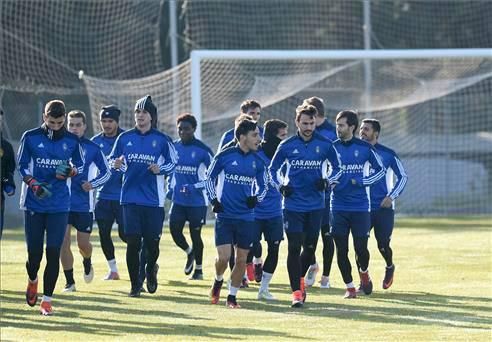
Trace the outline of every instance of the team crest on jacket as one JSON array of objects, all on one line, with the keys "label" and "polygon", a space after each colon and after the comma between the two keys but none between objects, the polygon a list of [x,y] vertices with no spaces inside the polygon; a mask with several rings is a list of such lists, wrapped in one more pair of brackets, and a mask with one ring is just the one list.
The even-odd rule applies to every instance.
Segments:
[{"label": "team crest on jacket", "polygon": [[62,147],[65,152],[68,148],[67,144],[65,143],[63,143]]},{"label": "team crest on jacket", "polygon": [[192,157],[194,159],[196,155],[196,152],[194,151],[192,151],[191,155],[191,159]]},{"label": "team crest on jacket", "polygon": [[152,147],[156,148],[155,147],[157,146],[157,142],[158,141],[154,140],[152,142]]},{"label": "team crest on jacket", "polygon": [[359,153],[360,152],[356,149],[354,152],[354,156],[357,157],[358,157]]},{"label": "team crest on jacket", "polygon": [[319,154],[320,152],[320,147],[318,146],[317,145],[315,150],[317,151],[315,152]]},{"label": "team crest on jacket", "polygon": [[256,168],[256,162],[254,161],[252,161],[252,166],[255,170]]}]

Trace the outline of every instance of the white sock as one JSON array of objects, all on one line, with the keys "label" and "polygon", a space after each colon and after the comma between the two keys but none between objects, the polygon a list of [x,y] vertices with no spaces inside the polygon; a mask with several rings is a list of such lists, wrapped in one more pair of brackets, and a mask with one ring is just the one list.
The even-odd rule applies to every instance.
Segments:
[{"label": "white sock", "polygon": [[368,270],[367,268],[364,272],[362,269],[359,269],[361,273],[367,273],[368,271]]},{"label": "white sock", "polygon": [[229,289],[229,295],[236,296],[239,289],[238,287],[235,287],[231,285]]},{"label": "white sock", "polygon": [[43,294],[42,301],[46,302],[50,302],[52,301],[52,297],[44,295]]},{"label": "white sock", "polygon": [[262,259],[260,258],[254,257],[253,260],[253,264],[257,265],[258,264],[262,264]]},{"label": "white sock", "polygon": [[223,275],[216,275],[215,278],[217,281],[223,281]]},{"label": "white sock", "polygon": [[109,267],[111,272],[118,272],[117,267],[116,260],[114,259],[110,259],[112,260],[108,260],[108,265]]},{"label": "white sock", "polygon": [[259,291],[263,291],[268,290],[270,281],[271,281],[273,274],[271,273],[263,272],[261,283],[261,285]]},{"label": "white sock", "polygon": [[355,288],[354,284],[352,283],[354,282],[351,282],[346,284],[347,289],[350,288]]},{"label": "white sock", "polygon": [[38,281],[38,277],[35,278],[37,279],[31,280],[28,275],[28,281],[32,284],[37,282]]},{"label": "white sock", "polygon": [[195,268],[195,270],[202,270],[202,265],[196,265]]},{"label": "white sock", "polygon": [[185,251],[188,256],[192,251],[192,247],[190,245]]}]

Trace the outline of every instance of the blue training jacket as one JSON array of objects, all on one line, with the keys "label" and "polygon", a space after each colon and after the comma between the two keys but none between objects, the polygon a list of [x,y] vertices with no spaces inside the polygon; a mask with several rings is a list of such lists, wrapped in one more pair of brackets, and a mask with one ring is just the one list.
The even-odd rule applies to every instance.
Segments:
[{"label": "blue training jacket", "polygon": [[[275,185],[269,177],[271,183],[268,187],[268,190],[262,202],[258,203],[254,210],[256,219],[269,219],[277,217],[282,216],[282,197]],[[269,165],[271,161],[262,149],[257,152],[258,155],[263,161],[265,165]]]},{"label": "blue training jacket", "polygon": [[269,180],[267,168],[262,159],[254,152],[244,153],[237,145],[224,150],[215,156],[207,172],[206,189],[210,200],[218,199],[222,204],[224,208],[224,212],[216,214],[216,217],[221,218],[238,219],[246,221],[254,221],[255,217],[254,210],[247,207],[247,197],[257,195],[259,202],[263,201],[268,189],[268,184]]},{"label": "blue training jacket", "polygon": [[41,127],[26,131],[22,136],[18,154],[18,160],[19,170],[22,177],[31,176],[39,182],[47,183],[52,196],[41,199],[37,198],[24,181],[22,185],[20,204],[21,209],[36,212],[45,213],[68,212],[70,208],[70,192],[68,180],[60,180],[56,178],[56,169],[58,165],[70,161],[79,173],[83,172],[84,160],[83,152],[77,136],[65,130],[62,136],[56,139]]},{"label": "blue training jacket", "polygon": [[[97,189],[97,193],[96,195],[97,199],[111,200],[115,200],[119,201],[120,199],[123,173],[115,170],[111,168],[111,176],[109,180],[101,187]],[[117,138],[123,131],[122,129],[119,129],[117,135],[113,137],[108,137],[102,132],[91,138],[91,140],[99,146],[106,157],[108,159]]]},{"label": "blue training jacket", "polygon": [[89,181],[91,183],[93,190],[99,188],[109,180],[111,176],[111,172],[105,156],[99,146],[90,140],[82,136],[79,141],[83,151],[85,164],[82,172],[71,178],[71,188],[70,211],[77,212],[94,212],[94,190],[87,192],[83,190],[82,185],[85,181]]},{"label": "blue training jacket", "polygon": [[[408,177],[402,163],[395,152],[391,149],[378,143],[374,147],[381,158],[384,167],[386,171],[385,176],[371,186],[370,196],[371,194],[371,210],[378,210],[382,201],[386,196],[390,197],[393,201],[393,210],[394,208],[394,201],[403,191],[406,185]],[[371,175],[375,173],[374,168],[370,167],[370,173]],[[396,177],[396,184],[395,181],[395,175]]]},{"label": "blue training jacket", "polygon": [[[195,138],[190,142],[185,144],[180,140],[175,141],[174,144],[178,157],[178,161],[170,181],[168,183],[168,191],[170,191],[171,199],[174,203],[184,206],[197,207],[208,205],[208,199],[205,190],[205,182],[207,169],[210,165],[213,158],[213,153],[209,147],[199,140]],[[191,185],[192,192],[188,193],[183,191],[183,185]]]},{"label": "blue training jacket", "polygon": [[[316,189],[316,181],[322,178],[332,183],[334,182],[341,176],[340,161],[338,154],[331,141],[317,133],[313,132],[312,138],[306,142],[297,134],[281,142],[270,164],[270,173],[277,186],[284,185],[289,185],[293,190],[293,194],[283,199],[283,207],[291,211],[298,212],[308,212],[321,209],[325,207],[325,191],[320,191]],[[332,171],[328,174],[329,168]]]},{"label": "blue training jacket", "polygon": [[[343,173],[331,194],[331,211],[370,211],[370,191],[369,187],[385,176],[384,175],[385,171],[380,158],[373,147],[368,143],[360,139],[353,137],[350,141],[344,142],[339,139],[333,143],[340,155]],[[375,172],[371,175],[368,173],[371,166]],[[353,179],[355,184],[351,183]]]},{"label": "blue training jacket", "polygon": [[[165,193],[164,178],[173,172],[177,160],[177,156],[172,141],[169,136],[155,129],[151,129],[145,133],[133,128],[120,134],[116,141],[110,156],[110,164],[113,165],[115,159],[123,156],[124,160],[123,165],[120,171],[124,172],[123,179],[120,202],[122,204],[133,204],[154,207],[164,207]],[[157,164],[160,168],[160,172],[157,176],[148,169],[150,164]]]},{"label": "blue training jacket", "polygon": [[337,135],[336,134],[336,127],[329,123],[329,122],[326,118],[323,123],[319,126],[317,126],[315,130],[321,135],[326,138],[332,141],[334,141],[338,139]]}]

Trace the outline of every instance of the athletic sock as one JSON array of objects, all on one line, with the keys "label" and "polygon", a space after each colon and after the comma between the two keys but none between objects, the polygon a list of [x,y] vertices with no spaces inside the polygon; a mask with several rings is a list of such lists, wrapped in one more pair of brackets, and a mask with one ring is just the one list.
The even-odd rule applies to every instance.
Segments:
[{"label": "athletic sock", "polygon": [[42,301],[45,302],[50,302],[52,301],[52,297],[44,295],[43,294]]},{"label": "athletic sock", "polygon": [[257,265],[258,264],[262,264],[262,259],[260,258],[254,257],[253,260],[253,264]]},{"label": "athletic sock", "polygon": [[351,283],[347,283],[346,286],[348,288],[354,288],[355,287],[353,283],[354,282],[349,282]]},{"label": "athletic sock", "polygon": [[195,265],[195,269],[196,271],[200,271],[201,273],[202,269],[202,265],[197,265],[199,264]]},{"label": "athletic sock", "polygon": [[221,282],[219,281],[223,281],[223,275],[216,275],[215,278],[215,280]]},{"label": "athletic sock", "polygon": [[229,289],[229,296],[234,296],[235,298],[239,289],[238,287],[235,287],[231,285]]},{"label": "athletic sock", "polygon": [[90,272],[92,263],[91,262],[91,257],[87,258],[83,258],[83,262],[84,270],[85,275],[88,275]]},{"label": "athletic sock", "polygon": [[112,260],[108,260],[108,265],[110,269],[111,272],[117,273],[118,271],[116,261],[115,259],[110,259]]},{"label": "athletic sock", "polygon": [[259,291],[263,291],[268,290],[270,281],[271,281],[273,274],[271,273],[263,272],[261,283],[261,285]]},{"label": "athletic sock", "polygon": [[187,255],[191,254],[193,250],[191,246],[189,246],[185,251]]},{"label": "athletic sock", "polygon": [[65,277],[66,279],[66,283],[72,285],[70,284],[75,284],[75,282],[73,276],[73,269],[68,269],[70,270],[64,270]]}]

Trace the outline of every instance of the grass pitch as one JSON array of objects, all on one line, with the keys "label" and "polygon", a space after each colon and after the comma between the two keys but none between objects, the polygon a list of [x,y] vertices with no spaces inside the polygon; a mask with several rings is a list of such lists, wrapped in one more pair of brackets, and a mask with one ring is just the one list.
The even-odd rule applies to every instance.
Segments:
[{"label": "grass pitch", "polygon": [[[83,267],[75,244],[71,245],[76,259],[74,268],[77,293],[61,294],[65,278],[61,271],[54,296],[55,316],[43,317],[38,314],[38,306],[31,308],[25,304],[24,294],[27,278],[25,269],[26,251],[22,229],[5,230],[1,245],[0,340],[13,340],[134,340],[207,340],[220,339],[263,340],[354,340],[381,341],[409,340],[492,341],[492,217],[474,218],[438,218],[440,219],[398,218],[392,242],[396,267],[395,280],[390,290],[382,290],[381,284],[384,273],[384,263],[376,248],[375,239],[370,239],[371,260],[369,268],[375,287],[373,295],[350,300],[343,299],[344,287],[335,259],[331,274],[332,289],[321,290],[318,284],[308,292],[308,299],[303,309],[290,309],[291,298],[286,268],[286,241],[281,247],[279,265],[272,281],[271,292],[279,299],[274,303],[261,302],[256,299],[258,285],[254,284],[237,295],[243,309],[227,310],[222,299],[219,305],[210,305],[207,295],[213,278],[213,263],[215,255],[213,244],[213,229],[204,229],[204,281],[189,281],[183,272],[185,256],[173,243],[166,226],[161,243],[159,287],[155,295],[144,294],[138,299],[127,297],[130,285],[125,263],[125,246],[113,232],[121,281],[101,281],[108,269],[99,244],[96,230],[93,234],[95,279],[91,284],[85,284],[82,277]],[[227,290],[223,287],[222,298],[226,298]],[[321,261],[321,251],[318,247],[318,260]],[[42,279],[43,262],[39,277]]]}]

